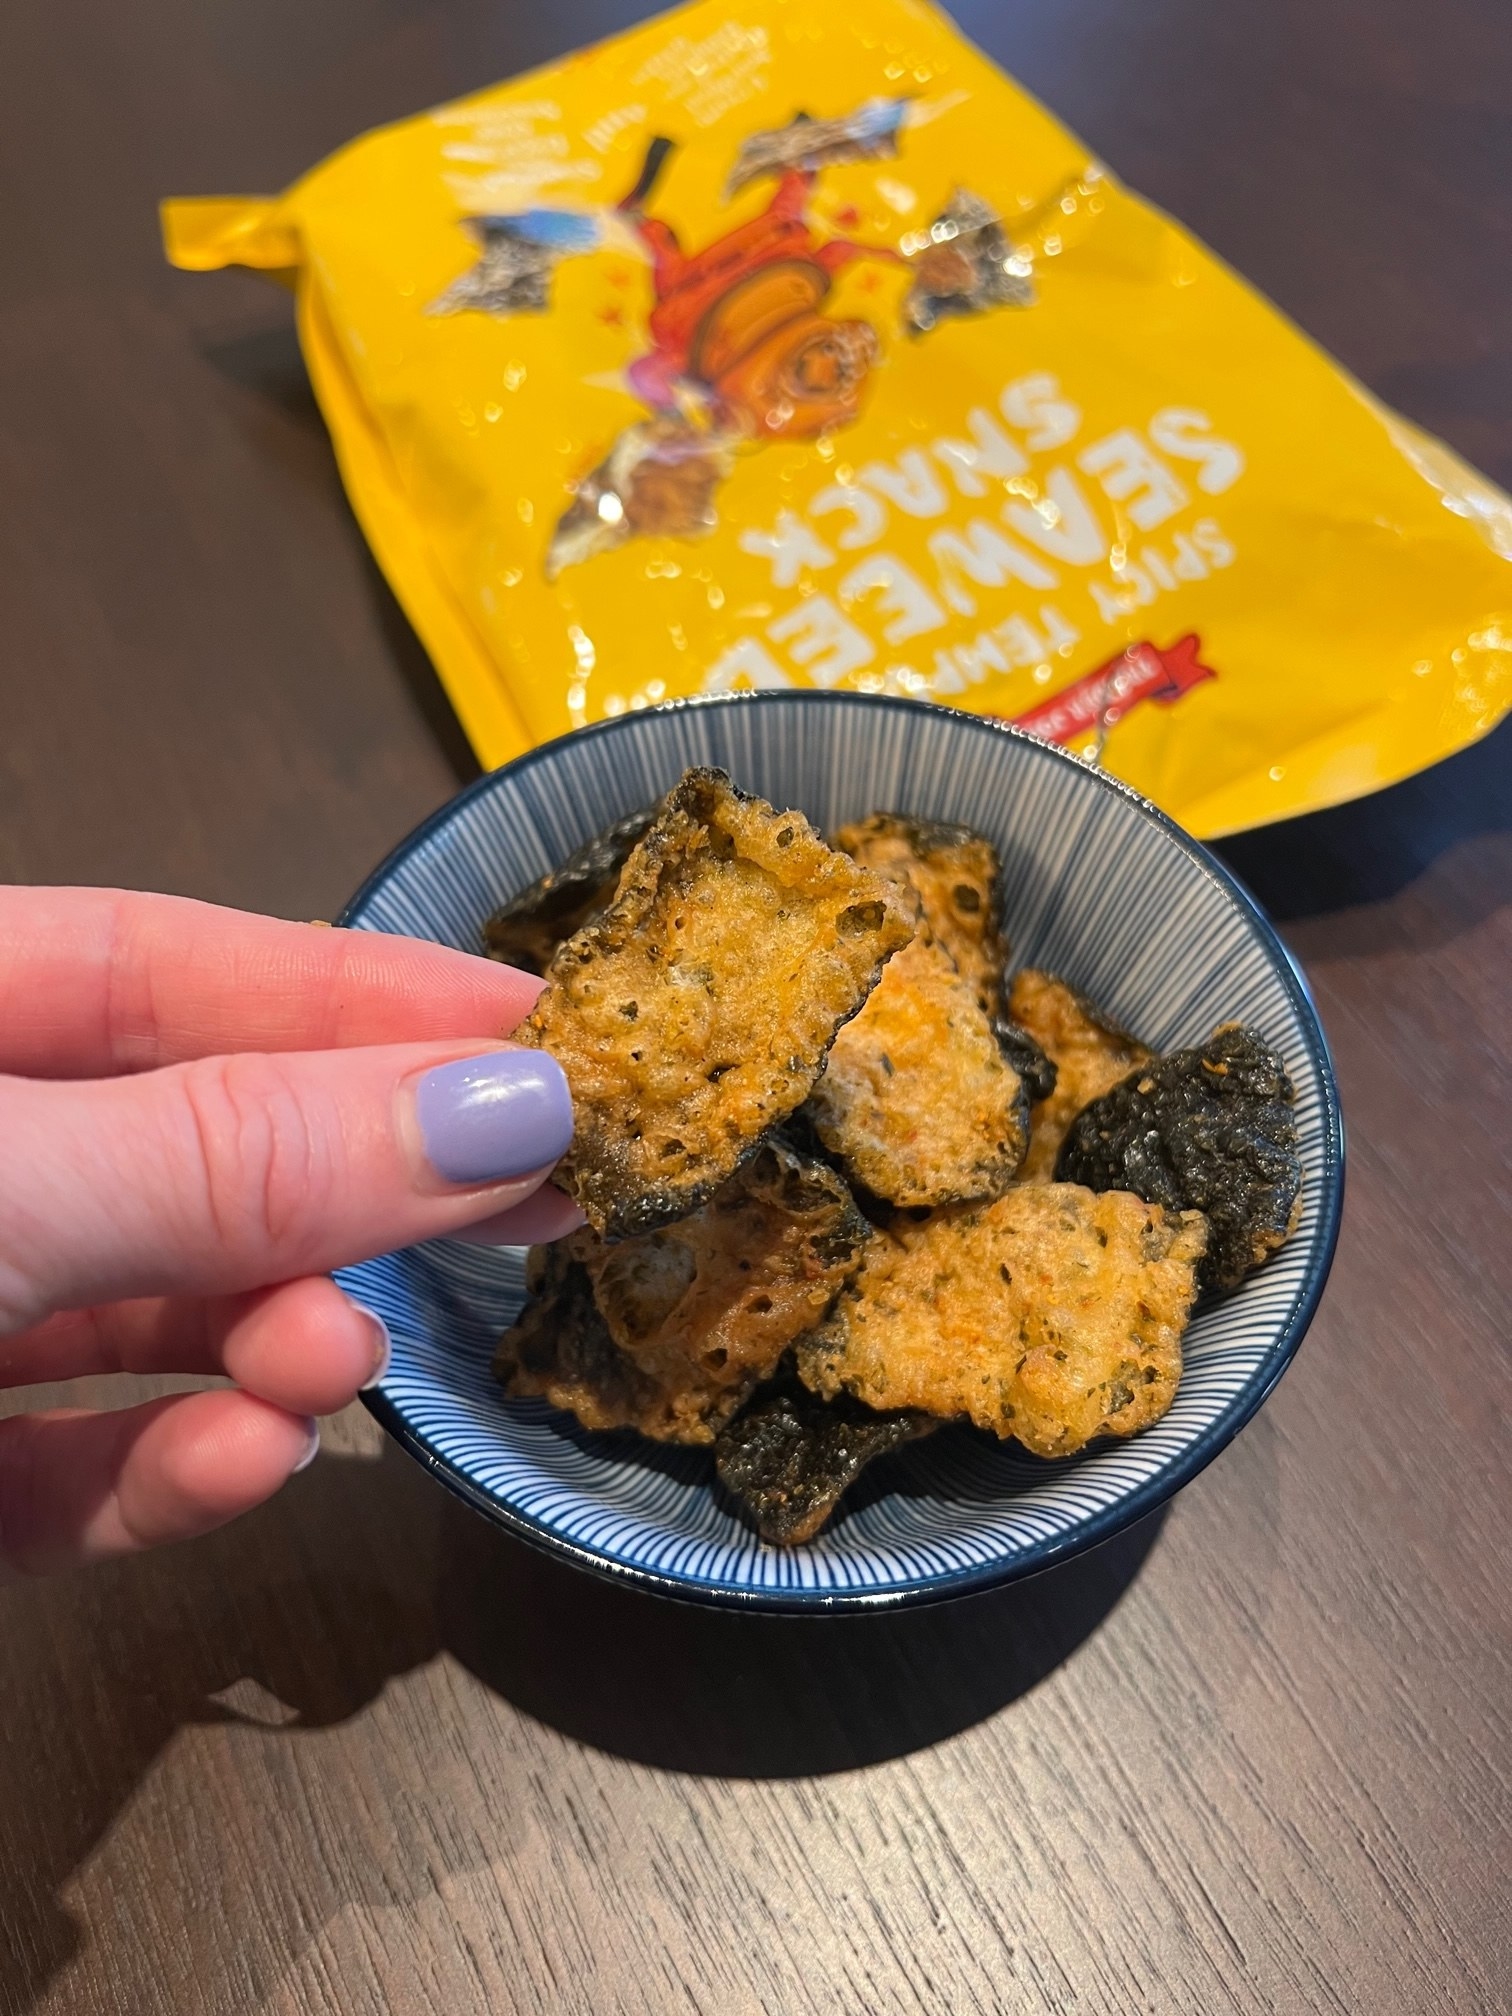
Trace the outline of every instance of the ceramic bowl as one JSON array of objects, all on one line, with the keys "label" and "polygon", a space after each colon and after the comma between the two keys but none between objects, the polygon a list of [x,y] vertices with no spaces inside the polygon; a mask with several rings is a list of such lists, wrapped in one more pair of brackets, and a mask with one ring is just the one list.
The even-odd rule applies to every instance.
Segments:
[{"label": "ceramic bowl", "polygon": [[591,1570],[674,1597],[756,1609],[828,1612],[935,1601],[1030,1574],[1111,1537],[1193,1478],[1258,1410],[1298,1347],[1316,1307],[1333,1253],[1342,1195],[1343,1135],[1329,1051],[1303,978],[1257,905],[1222,865],[1153,806],[1097,769],[1006,726],[909,700],[804,691],[742,695],[625,715],[545,745],[475,783],[424,824],[370,877],[340,920],[351,928],[412,934],[476,952],[483,917],[597,831],[658,797],[691,764],[721,765],[742,786],[827,828],[878,808],[971,825],[999,849],[1012,962],[1063,975],[1159,1051],[1198,1041],[1227,1018],[1255,1025],[1281,1053],[1295,1084],[1305,1178],[1302,1223],[1286,1247],[1234,1293],[1201,1301],[1187,1333],[1185,1370],[1171,1412],[1143,1434],[1049,1463],[963,1427],[947,1429],[872,1466],[819,1539],[793,1550],[764,1546],[715,1482],[710,1452],[653,1445],[629,1434],[591,1435],[541,1402],[505,1403],[489,1372],[494,1342],[523,1303],[523,1252],[440,1241],[370,1261],[337,1277],[388,1322],[394,1345],[390,1372],[366,1400],[381,1423],[446,1485],[510,1532]]}]

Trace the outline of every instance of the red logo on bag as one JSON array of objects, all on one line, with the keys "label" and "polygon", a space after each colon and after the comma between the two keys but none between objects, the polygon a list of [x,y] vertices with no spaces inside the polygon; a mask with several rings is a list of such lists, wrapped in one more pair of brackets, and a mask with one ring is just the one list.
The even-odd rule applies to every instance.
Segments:
[{"label": "red logo on bag", "polygon": [[1094,732],[1106,733],[1135,706],[1149,699],[1167,706],[1198,685],[1217,676],[1214,669],[1199,662],[1200,638],[1191,632],[1163,650],[1147,641],[1136,643],[1046,701],[1014,718],[1012,723],[1048,742],[1062,746]]}]

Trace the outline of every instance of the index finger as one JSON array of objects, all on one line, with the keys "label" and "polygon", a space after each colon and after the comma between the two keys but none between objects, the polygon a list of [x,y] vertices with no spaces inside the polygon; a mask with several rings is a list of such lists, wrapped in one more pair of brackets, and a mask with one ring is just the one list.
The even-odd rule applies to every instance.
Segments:
[{"label": "index finger", "polygon": [[175,897],[90,889],[0,887],[0,1072],[37,1077],[98,1077],[242,1051],[306,1051],[401,1042],[502,1037],[518,1026],[540,991],[539,979],[483,958],[409,938],[281,921]]}]

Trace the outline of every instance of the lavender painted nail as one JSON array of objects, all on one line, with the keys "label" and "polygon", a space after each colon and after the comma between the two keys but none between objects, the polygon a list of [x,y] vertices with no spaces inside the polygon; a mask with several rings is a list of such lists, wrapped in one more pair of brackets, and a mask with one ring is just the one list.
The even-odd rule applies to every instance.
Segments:
[{"label": "lavender painted nail", "polygon": [[437,1067],[422,1075],[416,1090],[416,1108],[426,1155],[439,1175],[448,1182],[468,1185],[504,1181],[554,1164],[568,1148],[573,1134],[572,1104],[566,1078],[557,1062],[543,1051],[521,1050],[491,1052]]}]

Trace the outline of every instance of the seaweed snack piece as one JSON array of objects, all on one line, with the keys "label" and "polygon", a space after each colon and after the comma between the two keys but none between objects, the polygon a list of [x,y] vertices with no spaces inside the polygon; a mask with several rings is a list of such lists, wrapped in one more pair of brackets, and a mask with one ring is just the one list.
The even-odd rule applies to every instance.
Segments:
[{"label": "seaweed snack piece", "polygon": [[526,1284],[531,1296],[512,1328],[502,1337],[493,1362],[493,1372],[511,1398],[538,1397],[571,1414],[587,1429],[608,1430],[664,1421],[667,1414],[667,1395],[615,1342],[595,1304],[591,1277],[581,1263],[571,1260],[560,1244],[532,1249],[527,1261]]},{"label": "seaweed snack piece", "polygon": [[577,1134],[555,1177],[601,1234],[615,1239],[673,1222],[706,1201],[760,1139],[808,1097],[836,1031],[866,1000],[886,959],[913,936],[913,923],[896,888],[826,845],[804,818],[736,791],[722,772],[695,768],[684,775],[626,865],[613,904],[559,949],[520,1041],[551,1050],[566,1073],[575,1105]]},{"label": "seaweed snack piece", "polygon": [[839,1031],[806,1110],[826,1150],[840,1159],[848,1175],[872,1193],[898,1206],[929,1205],[997,1196],[1012,1181],[1027,1148],[1029,1105],[1020,1077],[1005,1055],[971,988],[939,944],[922,935],[893,957],[861,1011]]},{"label": "seaweed snack piece", "polygon": [[929,332],[945,315],[970,315],[1003,306],[1027,306],[1034,300],[1030,260],[1010,242],[997,212],[979,196],[958,188],[928,231],[917,234],[923,242],[908,247],[915,280],[904,304],[904,323],[915,335]]},{"label": "seaweed snack piece", "polygon": [[990,841],[965,826],[917,820],[898,813],[877,813],[839,829],[833,843],[866,867],[910,888],[918,899],[929,930],[950,955],[963,977],[975,988],[988,1014],[998,1010],[1001,973],[1008,952],[997,928],[998,857]]},{"label": "seaweed snack piece", "polygon": [[1066,982],[1041,971],[1026,969],[1014,978],[1009,995],[1009,1014],[1054,1064],[1056,1076],[1051,1092],[1032,1108],[1029,1149],[1019,1176],[1025,1182],[1052,1182],[1061,1145],[1075,1115],[1133,1071],[1152,1060],[1154,1053],[1120,1028]]},{"label": "seaweed snack piece", "polygon": [[532,973],[544,974],[558,947],[610,902],[624,864],[656,814],[654,808],[632,814],[581,845],[558,869],[548,872],[493,913],[482,928],[486,956]]},{"label": "seaweed snack piece", "polygon": [[1169,1212],[1122,1191],[1099,1194],[1072,1184],[1017,1185],[991,1204],[940,1210],[917,1222],[904,1217],[869,1243],[860,1269],[825,1324],[797,1345],[798,1372],[804,1384],[827,1399],[845,1393],[880,1412],[919,1410],[944,1418],[962,1417],[1041,1456],[1069,1455],[1099,1435],[1128,1436],[1158,1420],[1171,1405],[1181,1372],[1181,1340],[1193,1300],[1207,1229],[1201,1214]]},{"label": "seaweed snack piece", "polygon": [[1002,1054],[1018,1073],[1030,1102],[1036,1105],[1050,1098],[1058,1081],[1058,1067],[1030,1033],[1007,1015],[999,1014],[993,1017],[992,1026]]},{"label": "seaweed snack piece", "polygon": [[1123,1080],[1077,1115],[1058,1154],[1056,1178],[1100,1189],[1128,1190],[1156,1204],[1204,1212],[1211,1228],[1200,1277],[1205,1287],[1232,1288],[1283,1244],[1300,1219],[1302,1174],[1292,1086],[1280,1057],[1256,1031],[1230,1022],[1220,1026],[1202,1047],[1174,1052]]},{"label": "seaweed snack piece", "polygon": [[761,1383],[769,1379],[794,1340],[824,1318],[840,1286],[854,1271],[870,1233],[842,1181],[828,1166],[810,1161],[772,1139],[698,1213],[673,1227],[610,1245],[586,1228],[530,1256],[528,1279],[539,1295],[501,1342],[494,1369],[513,1397],[543,1396],[591,1428],[632,1428],[658,1441],[707,1445]]},{"label": "seaweed snack piece", "polygon": [[720,1481],[749,1514],[762,1540],[778,1545],[797,1545],[812,1539],[823,1528],[849,1486],[871,1461],[930,1431],[937,1425],[930,1417],[913,1413],[880,1415],[843,1397],[826,1402],[800,1388],[778,1391],[758,1400],[722,1430],[716,1444],[716,1468]]}]

